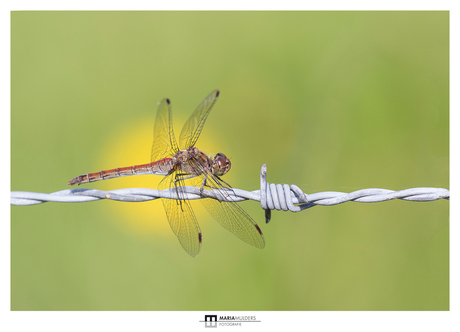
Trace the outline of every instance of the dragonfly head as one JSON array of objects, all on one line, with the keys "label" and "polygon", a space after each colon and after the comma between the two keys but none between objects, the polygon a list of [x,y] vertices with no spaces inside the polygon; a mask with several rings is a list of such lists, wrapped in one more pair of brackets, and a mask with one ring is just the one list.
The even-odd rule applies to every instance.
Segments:
[{"label": "dragonfly head", "polygon": [[212,164],[212,172],[214,175],[221,176],[226,174],[231,168],[231,163],[229,159],[223,154],[222,153],[218,153],[214,158]]}]

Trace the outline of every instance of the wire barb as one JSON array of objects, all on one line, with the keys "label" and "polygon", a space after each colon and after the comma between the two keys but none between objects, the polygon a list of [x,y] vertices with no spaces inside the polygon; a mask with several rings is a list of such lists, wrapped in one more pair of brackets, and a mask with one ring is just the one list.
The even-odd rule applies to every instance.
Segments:
[{"label": "wire barb", "polygon": [[[374,188],[358,190],[350,193],[334,192],[323,192],[306,195],[300,188],[295,185],[268,184],[266,179],[267,173],[267,167],[265,163],[261,168],[260,179],[260,189],[250,192],[239,189],[228,190],[228,196],[224,197],[216,190],[204,190],[205,195],[201,195],[199,187],[185,187],[188,199],[192,200],[212,197],[216,199],[237,202],[247,200],[260,201],[262,207],[265,211],[266,223],[271,220],[271,210],[279,210],[297,212],[319,205],[328,206],[335,205],[350,201],[366,203],[387,201],[394,199],[399,199],[411,201],[432,201],[440,199],[450,199],[450,191],[442,188],[414,188],[397,191]],[[168,189],[162,191],[153,189],[137,188],[120,189],[106,192],[100,190],[79,188],[63,190],[49,194],[19,191],[11,191],[11,205],[33,205],[48,202],[63,202],[70,203],[94,201],[104,199],[128,202],[144,202],[160,198],[177,199],[176,191]]]}]

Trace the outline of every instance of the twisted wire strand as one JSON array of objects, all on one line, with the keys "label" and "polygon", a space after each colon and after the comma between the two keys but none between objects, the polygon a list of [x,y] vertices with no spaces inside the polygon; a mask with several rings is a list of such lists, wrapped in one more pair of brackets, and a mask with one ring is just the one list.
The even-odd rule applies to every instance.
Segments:
[{"label": "twisted wire strand", "polygon": [[[376,188],[364,189],[349,193],[337,192],[323,192],[311,194],[306,194],[296,185],[267,184],[267,168],[265,163],[261,168],[260,181],[260,189],[250,192],[238,189],[227,190],[228,196],[223,196],[216,190],[203,190],[204,195],[200,194],[200,189],[196,187],[183,187],[189,200],[201,199],[211,197],[223,201],[230,201],[237,202],[247,200],[259,201],[265,212],[267,224],[271,217],[271,210],[279,210],[297,212],[319,205],[326,206],[335,205],[350,201],[366,203],[387,201],[394,199],[399,199],[411,201],[432,201],[440,199],[450,199],[450,191],[442,188],[414,188],[397,191]],[[177,199],[176,191],[172,189],[160,190],[141,188],[133,188],[104,191],[92,189],[80,189],[69,189],[56,192],[50,194],[18,191],[11,192],[11,205],[33,205],[48,202],[63,202],[70,203],[94,201],[104,199],[128,202],[144,202],[160,198]]]}]

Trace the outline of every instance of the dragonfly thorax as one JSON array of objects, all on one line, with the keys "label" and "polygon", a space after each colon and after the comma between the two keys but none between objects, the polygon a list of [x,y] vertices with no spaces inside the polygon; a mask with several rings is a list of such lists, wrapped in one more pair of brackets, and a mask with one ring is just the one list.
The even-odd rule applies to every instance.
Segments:
[{"label": "dragonfly thorax", "polygon": [[231,163],[229,159],[223,154],[221,153],[217,153],[212,162],[212,172],[214,175],[221,176],[226,174],[231,168]]}]

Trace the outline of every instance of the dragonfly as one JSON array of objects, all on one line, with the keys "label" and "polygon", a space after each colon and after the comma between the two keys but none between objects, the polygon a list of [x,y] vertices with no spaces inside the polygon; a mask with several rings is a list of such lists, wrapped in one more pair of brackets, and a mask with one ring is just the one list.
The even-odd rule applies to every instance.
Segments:
[{"label": "dragonfly", "polygon": [[[188,198],[188,194],[184,188],[186,183],[199,188],[199,193],[207,198],[200,199],[206,209],[219,224],[243,241],[257,248],[264,249],[265,243],[263,233],[257,224],[235,201],[231,186],[220,178],[231,170],[231,161],[222,153],[209,156],[195,146],[208,116],[219,96],[219,90],[213,90],[199,105],[186,122],[180,134],[178,145],[173,131],[172,110],[170,99],[166,98],[159,103],[154,125],[154,137],[151,152],[151,163],[112,169],[78,176],[69,181],[69,185],[82,184],[125,176],[151,174],[164,176],[159,185],[160,190],[168,189],[177,199],[161,198],[170,227],[184,249],[190,256],[195,257],[200,253],[203,239],[201,230]],[[204,189],[216,191],[223,200],[218,200],[207,195]]]}]

